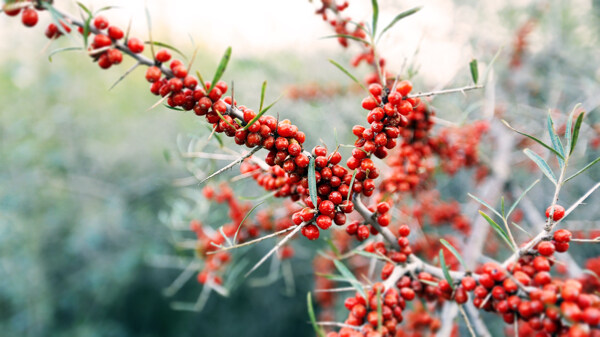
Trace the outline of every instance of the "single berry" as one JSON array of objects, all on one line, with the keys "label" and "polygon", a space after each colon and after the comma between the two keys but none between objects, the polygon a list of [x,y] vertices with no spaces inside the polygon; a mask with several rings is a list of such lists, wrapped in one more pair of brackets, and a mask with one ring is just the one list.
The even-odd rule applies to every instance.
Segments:
[{"label": "single berry", "polygon": [[32,27],[36,25],[38,21],[38,15],[37,11],[31,8],[26,8],[28,9],[23,10],[21,19],[23,24],[28,27]]},{"label": "single berry", "polygon": [[137,38],[133,37],[135,38],[131,38],[127,41],[127,45],[131,52],[136,53],[140,53],[144,50],[144,46],[142,42],[142,41]]},{"label": "single berry", "polygon": [[[552,216],[553,221],[557,221],[563,218],[565,214],[565,208],[559,205],[555,205],[554,208],[554,212]],[[551,206],[547,208],[545,214],[547,218],[550,218],[550,214],[552,210],[552,206]]]},{"label": "single berry", "polygon": [[94,22],[94,25],[97,29],[102,30],[107,28],[109,24],[108,19],[105,17],[100,15],[95,18],[93,24]]}]

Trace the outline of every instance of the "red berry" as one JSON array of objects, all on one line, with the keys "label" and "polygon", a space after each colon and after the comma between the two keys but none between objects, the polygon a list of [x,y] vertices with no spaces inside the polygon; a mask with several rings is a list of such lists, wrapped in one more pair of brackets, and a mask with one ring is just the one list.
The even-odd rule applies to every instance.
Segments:
[{"label": "red berry", "polygon": [[565,229],[559,229],[554,233],[554,237],[553,235],[555,241],[561,243],[568,243],[570,240],[572,236],[572,233],[569,231]]},{"label": "red berry", "polygon": [[113,43],[112,42],[108,36],[103,34],[98,34],[94,37],[93,46],[94,44],[94,48],[100,48],[104,47],[109,46]]},{"label": "red berry", "polygon": [[108,27],[109,23],[107,19],[103,16],[100,15],[95,18],[93,24],[94,22],[94,25],[97,29],[102,30]]},{"label": "red berry", "polygon": [[555,247],[553,243],[549,241],[543,241],[538,244],[538,248],[537,248],[539,253],[544,256],[551,256],[555,251]]},{"label": "red berry", "polygon": [[123,57],[121,51],[117,49],[110,49],[107,53],[109,61],[113,64],[120,64],[122,61]]},{"label": "red berry", "polygon": [[585,309],[583,313],[583,317],[582,317],[585,322],[591,326],[596,326],[600,324],[600,309],[592,307],[589,307]]},{"label": "red berry", "polygon": [[23,24],[28,27],[32,27],[36,25],[38,21],[38,15],[37,11],[31,8],[25,8],[27,9],[23,10],[22,17],[21,19]]},{"label": "red berry", "polygon": [[325,200],[321,202],[318,207],[320,213],[326,215],[333,215],[334,209],[335,211],[335,206],[332,201],[327,200]]},{"label": "red berry", "polygon": [[461,282],[462,285],[465,290],[470,291],[474,290],[476,286],[476,282],[473,277],[469,276],[467,276],[463,278]]},{"label": "red berry", "polygon": [[133,37],[135,38],[131,38],[127,41],[127,45],[131,52],[135,53],[139,53],[143,52],[144,48],[142,41],[137,38]]},{"label": "red berry", "polygon": [[124,37],[124,32],[118,27],[114,26],[110,26],[108,29],[108,35],[111,39],[116,40],[118,40]]},{"label": "red berry", "polygon": [[371,97],[370,96],[363,99],[362,103],[362,107],[367,110],[371,110],[377,107],[378,105],[377,101]]},{"label": "red berry", "polygon": [[397,84],[396,89],[402,96],[406,96],[411,92],[412,88],[412,84],[411,82],[407,80],[403,80]]},{"label": "red berry", "polygon": [[158,62],[163,62],[161,63],[168,62],[171,58],[171,53],[166,49],[160,49],[156,54],[156,56],[155,57]]},{"label": "red berry", "polygon": [[379,214],[383,214],[387,213],[390,209],[390,207],[389,203],[385,202],[379,202],[381,203],[377,204],[377,211]]},{"label": "red berry", "polygon": [[14,4],[5,3],[3,7],[3,9],[4,13],[8,16],[15,16],[19,14],[21,10],[21,8],[19,7],[12,9],[9,7]]},{"label": "red berry", "polygon": [[359,241],[363,241],[367,239],[369,237],[370,233],[370,232],[367,226],[363,225],[360,225],[357,230],[357,238]]},{"label": "red berry", "polygon": [[303,227],[302,227],[301,231],[302,233],[306,238],[310,240],[314,240],[318,239],[319,235],[319,229],[314,224],[310,224]]},{"label": "red berry", "polygon": [[320,228],[324,230],[328,229],[332,224],[332,220],[329,216],[323,215],[319,215],[316,220],[316,223],[319,227]]},{"label": "red berry", "polygon": [[[557,221],[563,218],[565,214],[565,208],[559,205],[555,205],[554,210],[554,214],[553,212],[552,219],[555,221]],[[547,208],[545,214],[548,219],[549,219],[552,208],[552,206],[551,206]]]}]

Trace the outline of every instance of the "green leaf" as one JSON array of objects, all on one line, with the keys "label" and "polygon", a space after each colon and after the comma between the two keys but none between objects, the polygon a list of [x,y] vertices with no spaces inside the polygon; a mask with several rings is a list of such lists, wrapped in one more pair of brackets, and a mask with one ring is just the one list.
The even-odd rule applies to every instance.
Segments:
[{"label": "green leaf", "polygon": [[440,263],[444,276],[446,280],[450,285],[453,289],[453,281],[449,272],[449,270],[447,265],[446,263],[442,248],[439,251],[439,257]]},{"label": "green leaf", "polygon": [[505,212],[505,200],[503,195],[501,198],[501,209],[502,217],[504,218],[506,213]]},{"label": "green leaf", "polygon": [[600,161],[600,156],[593,161],[577,172],[566,179],[565,180],[564,182],[566,182],[577,176],[585,171]]},{"label": "green leaf", "polygon": [[546,176],[552,182],[553,182],[555,186],[557,183],[556,177],[551,169],[544,159],[542,158],[537,154],[529,149],[524,149],[523,152],[533,161],[534,161]]},{"label": "green leaf", "polygon": [[457,259],[463,266],[466,272],[467,271],[470,270],[469,269],[464,260],[460,254],[449,242],[444,239],[440,239],[440,241]]},{"label": "green leaf", "polygon": [[393,27],[396,23],[404,18],[416,13],[422,9],[422,6],[418,6],[420,7],[415,7],[411,9],[405,11],[397,15],[382,31],[378,38],[378,40],[383,36],[385,32],[386,32]]},{"label": "green leaf", "polygon": [[375,258],[375,259],[388,262],[383,256],[373,253],[367,252],[363,250],[354,250],[354,253],[368,258]]},{"label": "green leaf", "polygon": [[315,209],[317,209],[317,189],[316,184],[315,163],[315,159],[312,155],[310,158],[308,170],[308,178],[309,192],[311,200]]},{"label": "green leaf", "polygon": [[483,211],[479,211],[479,212],[484,218],[500,236],[511,249],[514,250],[515,248],[510,242],[509,238],[506,232],[492,219],[484,212]]},{"label": "green leaf", "polygon": [[183,112],[181,111],[185,111],[184,109],[177,107],[172,107],[166,104],[163,104],[163,106],[171,110]]},{"label": "green leaf", "polygon": [[368,92],[367,88],[354,76],[347,70],[345,68],[335,61],[331,59],[328,61],[333,64],[335,66],[345,74],[362,88],[366,91]]},{"label": "green leaf", "polygon": [[471,75],[473,80],[474,84],[477,84],[478,82],[479,77],[478,68],[478,63],[476,59],[474,59],[469,63]]},{"label": "green leaf", "polygon": [[358,170],[355,170],[352,176],[350,183],[348,192],[347,199],[349,202],[351,199],[352,191],[355,180]]},{"label": "green leaf", "polygon": [[581,112],[583,113],[580,113],[576,121],[576,123],[573,130],[572,140],[570,148],[569,155],[571,155],[576,145],[579,135],[580,130],[585,112]]},{"label": "green leaf", "polygon": [[340,272],[347,282],[350,282],[365,299],[367,298],[366,294],[363,288],[360,283],[356,278],[344,264],[337,260],[333,260],[334,264],[338,270]]},{"label": "green leaf", "polygon": [[200,83],[200,87],[203,89],[205,89],[205,82],[200,72],[198,71],[196,71],[196,74],[198,78]]},{"label": "green leaf", "polygon": [[[560,153],[563,158],[565,157],[564,148],[554,128],[554,124],[550,113],[549,111],[547,118],[547,126],[551,140],[553,148],[558,152]],[[564,161],[562,158],[558,158],[559,163],[561,167],[564,166]]]},{"label": "green leaf", "polygon": [[261,92],[259,108],[259,112],[262,111],[263,107],[265,94],[267,83],[267,81],[265,80],[262,85]]},{"label": "green leaf", "polygon": [[316,318],[313,307],[312,301],[311,292],[307,292],[307,305],[309,317],[314,330],[319,337],[325,337],[325,335],[323,331],[319,325],[317,323]]},{"label": "green leaf", "polygon": [[532,237],[531,233],[528,232],[523,228],[514,222],[512,222],[512,225],[515,226],[515,227],[529,236]]},{"label": "green leaf", "polygon": [[67,51],[71,51],[82,50],[84,49],[80,47],[66,47],[64,48],[60,48],[52,51],[48,56],[49,61],[52,62],[52,56],[59,53]]},{"label": "green leaf", "polygon": [[233,239],[233,243],[236,244],[238,234],[242,226],[245,221],[252,213],[257,207],[264,203],[264,201],[261,202],[253,207],[253,208],[249,210],[241,221],[234,235]]},{"label": "green leaf", "polygon": [[576,104],[570,113],[568,117],[567,122],[565,136],[567,142],[566,147],[570,149],[571,145],[572,129],[572,123],[575,112],[581,107],[581,103],[577,104]]},{"label": "green leaf", "polygon": [[328,237],[327,242],[330,248],[337,258],[340,258],[341,255],[338,249],[335,245],[331,238],[329,238]]},{"label": "green leaf", "polygon": [[244,126],[243,130],[246,130],[253,124],[265,113],[279,101],[283,96],[283,94],[268,106],[261,110],[259,112],[249,123]]},{"label": "green leaf", "polygon": [[483,205],[490,210],[499,217],[502,218],[502,215],[491,206],[484,201],[473,195],[469,193],[468,192],[468,196],[472,198],[478,202]]},{"label": "green leaf", "polygon": [[44,1],[42,1],[42,6],[48,10],[51,14],[52,19],[55,24],[60,32],[64,35],[66,36],[70,36],[70,34],[64,29],[63,24],[72,28],[71,24],[69,24],[69,22],[61,20],[62,19],[62,15],[49,3]]},{"label": "green leaf", "polygon": [[535,137],[522,132],[517,130],[512,127],[504,120],[501,121],[509,128],[514,131],[531,139],[535,141],[552,152],[560,158],[564,160],[565,158],[557,151],[556,150],[539,139]]},{"label": "green leaf", "polygon": [[162,42],[156,41],[144,41],[145,44],[157,46],[169,49],[177,53],[182,56],[185,60],[187,60],[187,56],[183,54],[180,50],[171,45]]},{"label": "green leaf", "polygon": [[230,122],[226,120],[222,114],[218,111],[214,109],[212,110],[215,112],[216,112],[220,119],[223,121],[229,126],[233,129],[236,129]]},{"label": "green leaf", "polygon": [[507,219],[510,215],[515,209],[524,196],[541,180],[539,179],[538,179],[532,183],[519,197],[510,208],[507,214],[506,213],[506,217]]},{"label": "green leaf", "polygon": [[106,11],[115,8],[120,8],[123,6],[105,6],[95,11],[93,16],[95,16],[100,13],[104,11]]},{"label": "green leaf", "polygon": [[87,14],[88,14],[89,17],[93,16],[92,12],[83,4],[80,2],[78,1],[76,2],[79,7]]},{"label": "green leaf", "polygon": [[344,38],[354,40],[365,44],[370,46],[372,44],[368,41],[363,39],[352,35],[344,34],[337,34],[333,35],[330,35],[322,37],[321,39],[338,38]]},{"label": "green leaf", "polygon": [[165,149],[163,151],[163,156],[166,162],[169,163],[171,162],[171,154],[169,150]]},{"label": "green leaf", "polygon": [[210,93],[222,76],[224,72],[231,57],[232,49],[231,47],[228,47],[225,52],[218,66],[212,81],[211,86],[207,92],[208,93]]},{"label": "green leaf", "polygon": [[377,30],[377,25],[378,21],[379,11],[378,1],[376,0],[372,0],[373,17],[372,20],[372,31],[373,37],[376,36]]}]

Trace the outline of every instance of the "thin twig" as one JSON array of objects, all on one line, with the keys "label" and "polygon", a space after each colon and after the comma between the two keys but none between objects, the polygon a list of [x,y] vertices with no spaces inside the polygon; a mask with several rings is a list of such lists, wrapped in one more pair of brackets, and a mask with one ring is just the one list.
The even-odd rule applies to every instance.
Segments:
[{"label": "thin twig", "polygon": [[266,255],[245,274],[245,277],[247,277],[260,266],[274,253],[284,244],[300,230],[305,224],[301,224],[296,226],[293,231],[286,236],[269,251]]},{"label": "thin twig", "polygon": [[202,184],[208,180],[220,174],[236,165],[240,163],[247,158],[250,157],[262,148],[262,147],[258,146],[254,148],[250,152],[245,155],[240,157],[236,160],[227,165],[221,169],[215,172],[198,183]]},{"label": "thin twig", "polygon": [[266,235],[257,239],[253,240],[227,247],[223,247],[223,248],[215,251],[207,252],[207,255],[211,255],[230,250],[240,248],[246,246],[252,245],[270,238],[275,237],[279,235],[290,231],[296,228],[292,226],[280,231]]},{"label": "thin twig", "polygon": [[485,86],[481,85],[472,85],[468,86],[464,86],[466,87],[447,89],[441,90],[422,93],[421,92],[404,96],[407,98],[427,97],[431,96],[461,92],[477,89],[483,88]]},{"label": "thin twig", "polygon": [[477,336],[474,331],[470,321],[463,307],[463,305],[458,305],[458,308],[460,312],[464,319],[471,336],[475,337]]}]

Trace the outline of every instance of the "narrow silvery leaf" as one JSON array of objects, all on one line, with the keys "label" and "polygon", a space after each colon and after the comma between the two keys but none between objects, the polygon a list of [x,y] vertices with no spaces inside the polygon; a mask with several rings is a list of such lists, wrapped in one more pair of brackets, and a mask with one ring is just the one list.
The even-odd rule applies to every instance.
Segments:
[{"label": "narrow silvery leaf", "polygon": [[523,150],[523,152],[533,161],[534,161],[541,170],[551,182],[553,182],[556,186],[557,182],[556,177],[551,169],[544,159],[539,156],[539,155],[528,149]]}]

